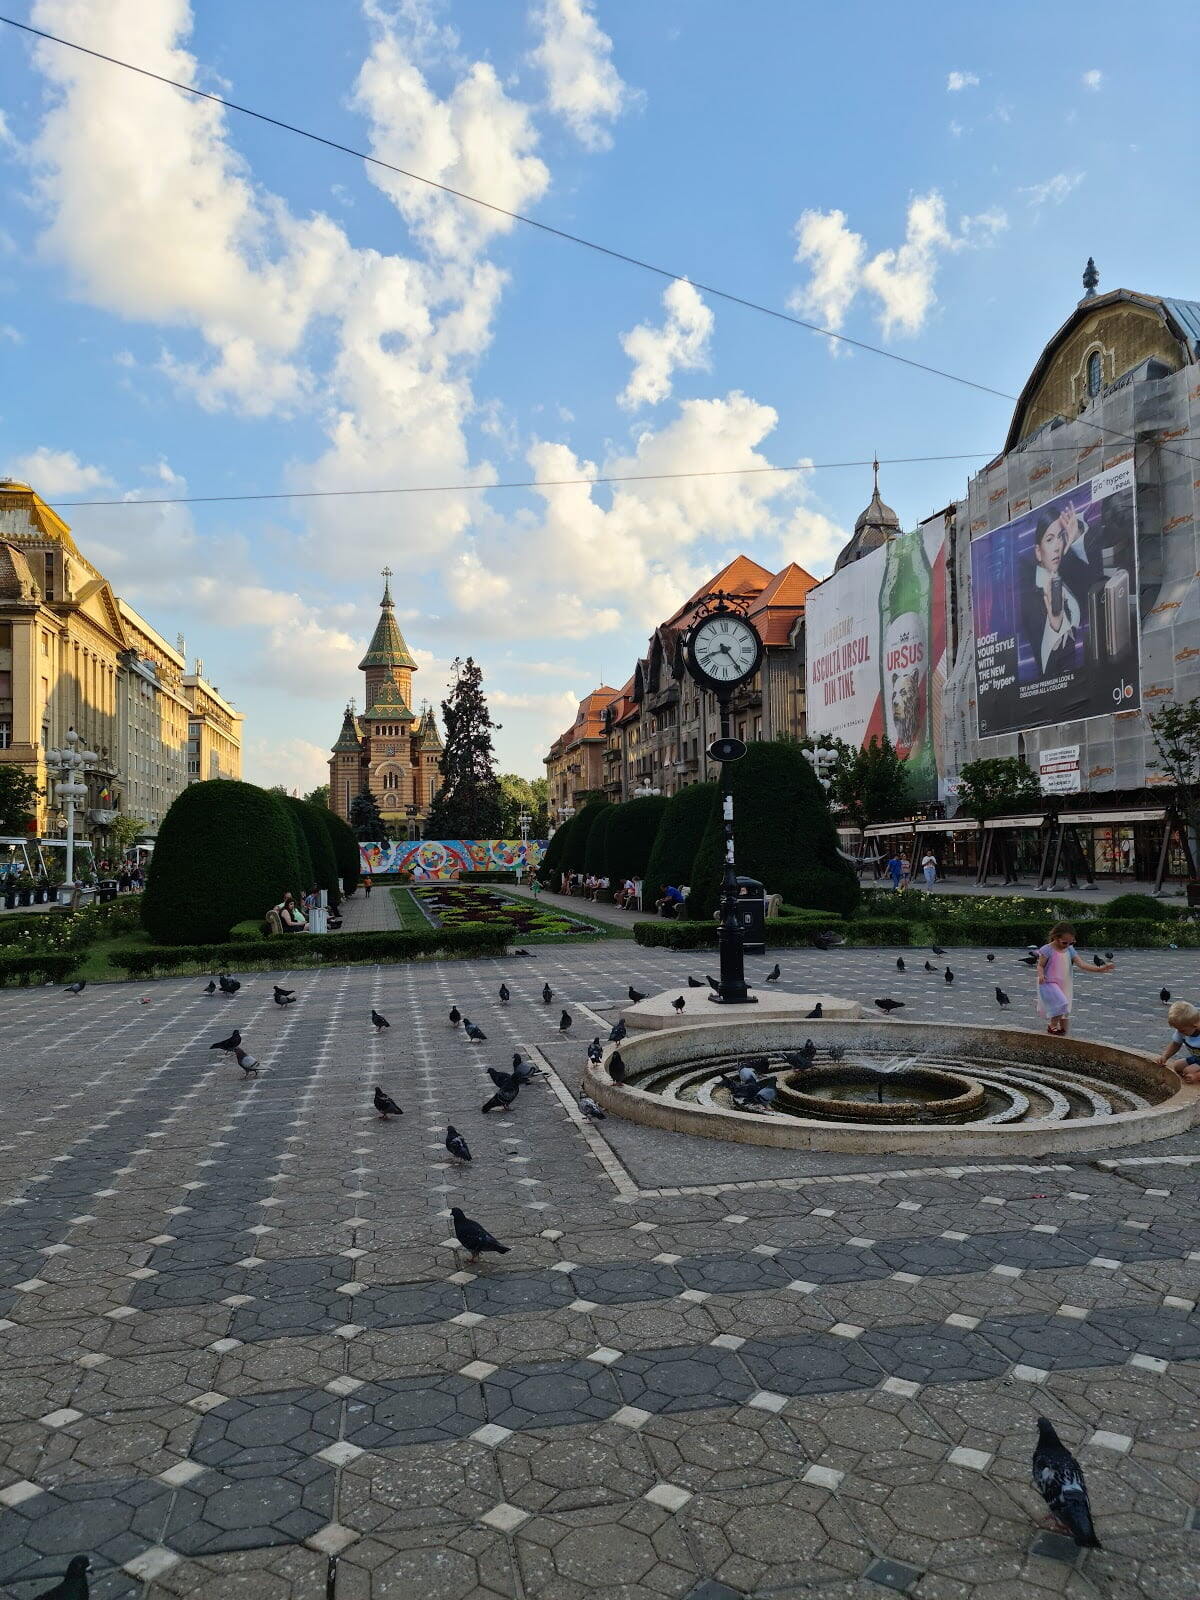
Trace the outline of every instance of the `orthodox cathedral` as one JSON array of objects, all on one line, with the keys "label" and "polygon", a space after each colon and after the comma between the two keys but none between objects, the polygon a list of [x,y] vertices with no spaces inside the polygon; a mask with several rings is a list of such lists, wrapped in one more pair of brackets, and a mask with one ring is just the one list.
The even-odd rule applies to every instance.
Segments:
[{"label": "orthodox cathedral", "polygon": [[396,620],[390,589],[391,570],[386,567],[380,619],[359,668],[364,675],[364,712],[356,714],[353,699],[345,710],[342,729],[333,747],[329,768],[330,808],[347,821],[354,798],[365,788],[372,793],[387,824],[396,837],[421,838],[424,821],[441,781],[438,763],[444,747],[431,709],[426,703],[419,717],[413,712],[411,680],[417,665],[407,647]]}]

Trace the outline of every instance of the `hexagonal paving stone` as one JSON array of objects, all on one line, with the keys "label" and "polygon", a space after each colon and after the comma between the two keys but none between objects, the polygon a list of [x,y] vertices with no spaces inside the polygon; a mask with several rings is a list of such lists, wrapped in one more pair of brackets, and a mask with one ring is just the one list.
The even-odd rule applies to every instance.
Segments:
[{"label": "hexagonal paving stone", "polygon": [[738,1358],[745,1350],[734,1353],[707,1345],[678,1347],[642,1352],[628,1352],[608,1369],[616,1380],[623,1403],[653,1412],[671,1412],[739,1403],[765,1384],[750,1381],[745,1367]]},{"label": "hexagonal paving stone", "polygon": [[578,1296],[568,1274],[549,1272],[541,1274],[512,1272],[489,1277],[481,1277],[464,1286],[463,1292],[468,1310],[486,1315],[502,1314],[530,1309],[541,1310],[567,1305]]},{"label": "hexagonal paving stone", "polygon": [[785,1281],[801,1280],[821,1284],[826,1283],[855,1282],[866,1279],[887,1277],[894,1268],[874,1249],[828,1247],[815,1249],[785,1250],[773,1259],[780,1270],[785,1273]]},{"label": "hexagonal paving stone", "polygon": [[577,1297],[606,1305],[656,1300],[676,1296],[685,1285],[676,1267],[661,1263],[620,1262],[576,1267],[570,1275]]},{"label": "hexagonal paving stone", "polygon": [[1127,1350],[1135,1350],[1142,1354],[1171,1361],[1191,1361],[1200,1357],[1200,1324],[1185,1312],[1164,1308],[1147,1311],[1139,1308],[1119,1309],[1113,1308],[1092,1312],[1087,1323]]},{"label": "hexagonal paving stone", "polygon": [[687,1287],[713,1293],[756,1293],[778,1288],[792,1280],[796,1274],[786,1270],[773,1258],[751,1254],[730,1254],[690,1258],[680,1262],[675,1269]]},{"label": "hexagonal paving stone", "polygon": [[254,1466],[284,1469],[294,1461],[306,1459],[338,1439],[342,1400],[322,1390],[299,1389],[233,1398],[204,1414],[190,1451],[191,1459],[204,1465],[226,1469]]},{"label": "hexagonal paving stone", "polygon": [[459,1286],[447,1283],[415,1283],[395,1285],[370,1285],[354,1302],[354,1320],[365,1327],[405,1327],[447,1321],[464,1309],[463,1293]]},{"label": "hexagonal paving stone", "polygon": [[298,1543],[333,1519],[334,1469],[321,1461],[297,1461],[285,1471],[209,1471],[177,1492],[163,1542],[173,1549],[188,1554]]},{"label": "hexagonal paving stone", "polygon": [[118,1566],[161,1538],[173,1490],[153,1480],[127,1478],[64,1484],[0,1511],[0,1582],[8,1584],[23,1578],[46,1578],[47,1584],[64,1570],[65,1561],[79,1552],[89,1552],[96,1561]]},{"label": "hexagonal paving stone", "polygon": [[777,1341],[749,1340],[738,1353],[754,1380],[754,1388],[787,1395],[815,1394],[874,1387],[883,1376],[878,1364],[860,1346],[860,1341],[823,1334]]},{"label": "hexagonal paving stone", "polygon": [[887,1375],[923,1384],[931,1382],[955,1382],[1001,1376],[1010,1363],[978,1333],[940,1325],[867,1330],[858,1342]]},{"label": "hexagonal paving stone", "polygon": [[606,1367],[590,1361],[566,1363],[535,1363],[508,1366],[487,1377],[483,1384],[489,1422],[511,1429],[566,1425],[607,1418],[622,1401],[618,1387]]},{"label": "hexagonal paving stone", "polygon": [[483,1392],[480,1383],[457,1375],[400,1378],[364,1385],[347,1400],[345,1438],[360,1448],[377,1450],[463,1437],[488,1420]]},{"label": "hexagonal paving stone", "polygon": [[1126,1359],[1123,1348],[1089,1317],[1085,1320],[1054,1316],[989,1319],[980,1325],[978,1334],[1010,1362],[1048,1371],[1120,1364]]}]

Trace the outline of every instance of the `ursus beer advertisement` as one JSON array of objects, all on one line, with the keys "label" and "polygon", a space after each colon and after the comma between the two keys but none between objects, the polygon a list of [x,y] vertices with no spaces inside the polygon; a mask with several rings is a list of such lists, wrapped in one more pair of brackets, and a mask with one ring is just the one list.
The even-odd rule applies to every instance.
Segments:
[{"label": "ursus beer advertisement", "polygon": [[938,518],[854,562],[809,593],[806,603],[807,673],[807,728],[815,738],[828,734],[857,747],[886,735],[907,765],[913,800],[936,800],[941,757],[941,695],[946,673],[946,552],[944,523]]},{"label": "ursus beer advertisement", "polygon": [[1072,488],[975,539],[970,547],[979,735],[996,735],[1085,719],[1141,707],[1134,464],[1130,460]]}]

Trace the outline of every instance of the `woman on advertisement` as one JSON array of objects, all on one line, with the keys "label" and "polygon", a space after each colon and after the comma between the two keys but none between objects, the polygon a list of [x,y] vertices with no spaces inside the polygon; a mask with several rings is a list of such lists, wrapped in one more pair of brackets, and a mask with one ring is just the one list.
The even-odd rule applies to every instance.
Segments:
[{"label": "woman on advertisement", "polygon": [[1082,614],[1078,598],[1064,579],[1062,568],[1068,545],[1062,517],[1043,513],[1036,526],[1032,562],[1023,578],[1021,594],[1022,629],[1033,656],[1038,675],[1044,678],[1055,678],[1074,668]]}]

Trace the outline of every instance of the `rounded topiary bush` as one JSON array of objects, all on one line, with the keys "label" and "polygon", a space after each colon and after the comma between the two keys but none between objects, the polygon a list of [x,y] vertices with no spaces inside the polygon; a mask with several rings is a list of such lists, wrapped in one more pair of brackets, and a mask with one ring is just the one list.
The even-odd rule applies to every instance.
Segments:
[{"label": "rounded topiary bush", "polygon": [[1127,893],[1116,897],[1106,905],[1096,908],[1096,915],[1102,915],[1105,920],[1143,919],[1155,921],[1161,921],[1170,915],[1161,902],[1149,895],[1138,893]]},{"label": "rounded topiary bush", "polygon": [[302,893],[315,886],[334,896],[339,896],[338,874],[329,838],[318,813],[320,808],[296,797],[286,797],[285,803],[296,820],[305,839],[312,870],[309,878],[303,886]]},{"label": "rounded topiary bush", "polygon": [[235,923],[260,918],[289,891],[296,892],[301,876],[291,821],[278,795],[237,780],[215,779],[189,785],[174,801],[160,826],[141,903],[142,923],[156,942],[182,944],[224,942]]},{"label": "rounded topiary bush", "polygon": [[564,869],[566,848],[577,819],[573,817],[560,824],[549,840],[546,851],[538,867],[536,875],[545,886],[557,878]]},{"label": "rounded topiary bush", "polygon": [[357,837],[346,821],[327,808],[316,806],[316,810],[329,838],[342,888],[347,894],[357,886],[361,875],[361,859]]},{"label": "rounded topiary bush", "polygon": [[305,831],[294,807],[298,802],[292,797],[271,791],[279,806],[293,835],[299,878],[297,882],[289,886],[298,903],[312,886],[314,879],[314,866]]},{"label": "rounded topiary bush", "polygon": [[615,808],[608,824],[605,845],[605,873],[614,885],[628,878],[644,878],[660,823],[669,803],[665,796],[647,796],[631,800]]},{"label": "rounded topiary bush", "polygon": [[[860,900],[860,888],[852,867],[838,852],[837,835],[824,792],[798,746],[772,741],[750,743],[746,757],[731,764],[730,781],[734,804],[735,851],[738,874],[760,880],[768,894],[780,893],[790,905],[850,915]],[[696,859],[688,913],[694,917],[710,917],[717,908],[724,852],[720,805],[712,810]]]},{"label": "rounded topiary bush", "polygon": [[711,781],[687,786],[669,798],[661,816],[645,870],[642,900],[643,908],[652,909],[666,885],[692,884],[696,856],[718,794],[718,786]]},{"label": "rounded topiary bush", "polygon": [[586,873],[596,876],[604,876],[606,869],[606,852],[610,826],[619,809],[615,804],[608,803],[600,806],[593,819],[588,835],[584,855],[584,869]]},{"label": "rounded topiary bush", "polygon": [[586,872],[586,854],[588,838],[597,817],[610,803],[599,798],[588,802],[574,817],[574,826],[564,847],[561,866],[573,872]]}]

